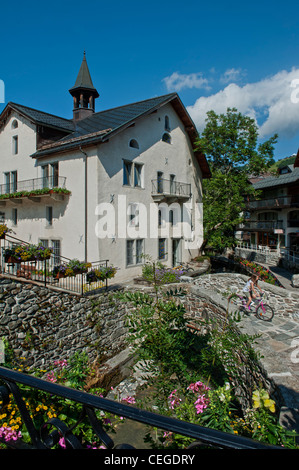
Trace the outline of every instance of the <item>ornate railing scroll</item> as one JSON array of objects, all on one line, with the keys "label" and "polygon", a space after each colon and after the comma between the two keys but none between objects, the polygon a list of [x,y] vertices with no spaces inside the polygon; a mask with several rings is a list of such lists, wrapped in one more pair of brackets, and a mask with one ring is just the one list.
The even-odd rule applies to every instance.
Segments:
[{"label": "ornate railing scroll", "polygon": [[[95,434],[107,449],[134,449],[133,445],[127,444],[115,445],[111,437],[106,433],[96,415],[96,410],[100,410],[135,421],[192,438],[196,441],[189,447],[193,449],[202,445],[227,449],[255,449],[272,448],[269,446],[250,439],[219,431],[164,416],[128,405],[77,390],[3,367],[0,367],[0,399],[2,406],[9,403],[11,395],[18,408],[31,440],[30,448],[41,449],[52,449],[63,436],[66,448],[77,449],[82,448],[82,442],[73,432],[86,416]],[[43,423],[40,429],[36,429],[18,384],[21,384],[82,405],[82,410],[79,419],[72,427],[68,427],[64,422],[57,418],[51,418]],[[20,447],[20,442],[9,442],[5,445],[13,447]],[[0,443],[5,441],[0,438]]]}]

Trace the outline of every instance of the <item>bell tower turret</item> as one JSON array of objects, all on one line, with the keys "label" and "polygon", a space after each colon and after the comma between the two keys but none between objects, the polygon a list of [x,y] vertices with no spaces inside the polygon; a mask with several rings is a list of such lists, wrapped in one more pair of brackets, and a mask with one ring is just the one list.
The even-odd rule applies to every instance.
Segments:
[{"label": "bell tower turret", "polygon": [[75,84],[69,91],[73,98],[74,105],[73,108],[73,117],[74,121],[81,120],[95,112],[95,99],[99,97],[99,94],[93,85],[90,74],[87,64],[85,50],[84,55],[78,75]]}]

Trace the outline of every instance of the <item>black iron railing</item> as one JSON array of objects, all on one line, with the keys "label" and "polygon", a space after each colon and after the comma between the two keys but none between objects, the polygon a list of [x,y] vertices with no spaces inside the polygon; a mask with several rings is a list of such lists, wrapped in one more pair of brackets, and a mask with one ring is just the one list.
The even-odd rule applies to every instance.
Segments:
[{"label": "black iron railing", "polygon": [[[24,424],[31,439],[30,447],[37,449],[47,449],[54,448],[62,436],[67,448],[79,449],[83,447],[83,443],[75,432],[76,428],[80,426],[82,419],[87,417],[94,433],[107,449],[135,449],[128,443],[116,445],[112,439],[103,428],[101,422],[96,415],[96,410],[107,412],[141,423],[192,438],[196,441],[188,447],[193,448],[204,446],[226,449],[268,449],[272,447],[250,439],[197,425],[161,415],[135,407],[104,398],[41,379],[0,366],[0,400],[3,406],[7,405],[13,399],[17,406]],[[37,428],[30,415],[19,384],[48,393],[53,397],[61,397],[67,401],[82,405],[81,415],[78,420],[70,429],[63,420],[56,418],[51,418]],[[19,443],[12,441],[7,442],[1,437],[0,441],[11,447],[20,447]]]},{"label": "black iron railing", "polygon": [[283,221],[281,220],[270,220],[266,221],[252,220],[245,220],[239,227],[244,230],[269,230],[282,229],[284,228]]},{"label": "black iron railing", "polygon": [[249,210],[268,209],[279,208],[294,207],[298,207],[299,203],[299,195],[285,195],[287,196],[282,196],[270,198],[264,198],[257,200],[246,201],[246,205]]},{"label": "black iron railing", "polygon": [[152,180],[152,195],[163,195],[171,197],[177,197],[190,198],[191,194],[191,184],[179,182],[175,180],[169,180],[162,178],[157,178],[156,180]]},{"label": "black iron railing", "polygon": [[51,189],[52,188],[61,188],[65,189],[66,177],[59,176],[51,176],[18,181],[17,180],[8,182],[0,185],[0,195],[8,194],[12,194],[24,191],[27,192],[45,189],[47,188]]},{"label": "black iron railing", "polygon": [[1,273],[37,282],[45,286],[53,286],[61,289],[65,291],[76,293],[82,295],[101,288],[107,289],[108,285],[108,279],[90,281],[89,275],[90,271],[99,270],[108,267],[108,260],[101,260],[89,263],[89,266],[82,272],[78,272],[73,275],[65,275],[65,273],[60,273],[57,268],[67,266],[71,260],[54,251],[50,255],[47,259],[35,259],[21,260],[7,254],[13,248],[20,246],[30,246],[30,244],[10,235],[6,235],[1,241],[1,252],[0,256],[1,266]]}]

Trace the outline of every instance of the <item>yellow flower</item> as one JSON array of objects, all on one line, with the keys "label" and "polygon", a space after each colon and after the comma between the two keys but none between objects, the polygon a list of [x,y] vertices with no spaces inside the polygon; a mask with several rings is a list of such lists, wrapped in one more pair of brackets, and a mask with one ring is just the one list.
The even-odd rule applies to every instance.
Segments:
[{"label": "yellow flower", "polygon": [[264,406],[270,410],[270,411],[274,413],[275,411],[275,403],[274,401],[270,399],[266,399],[264,402]]},{"label": "yellow flower", "polygon": [[259,408],[261,405],[261,399],[259,391],[255,390],[253,393],[252,398],[253,396],[253,407],[255,408]]}]

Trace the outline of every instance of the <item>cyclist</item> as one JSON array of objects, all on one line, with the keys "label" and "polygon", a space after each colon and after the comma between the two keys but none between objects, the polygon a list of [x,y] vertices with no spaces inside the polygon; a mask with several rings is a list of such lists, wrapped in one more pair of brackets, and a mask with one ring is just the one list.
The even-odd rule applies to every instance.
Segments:
[{"label": "cyclist", "polygon": [[244,287],[242,292],[247,298],[246,308],[248,309],[248,308],[250,304],[257,296],[256,288],[257,290],[258,288],[262,294],[262,291],[258,284],[259,275],[253,274]]}]

